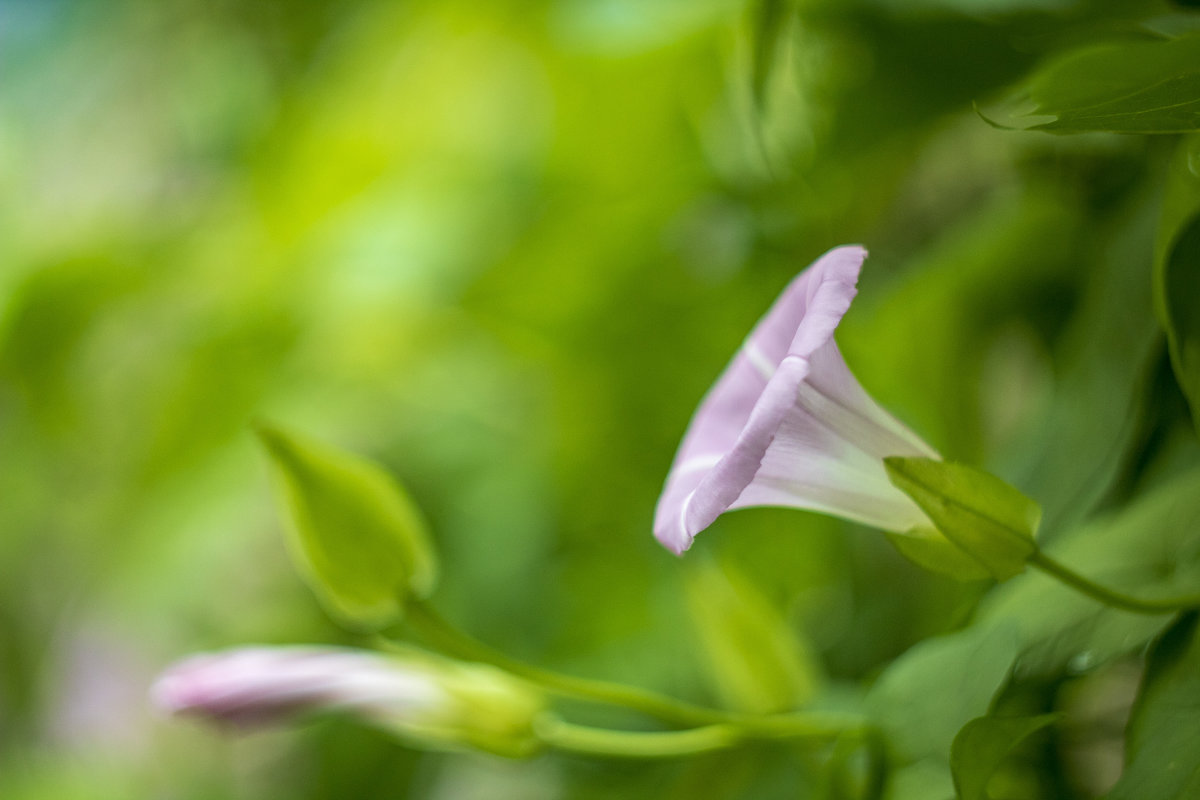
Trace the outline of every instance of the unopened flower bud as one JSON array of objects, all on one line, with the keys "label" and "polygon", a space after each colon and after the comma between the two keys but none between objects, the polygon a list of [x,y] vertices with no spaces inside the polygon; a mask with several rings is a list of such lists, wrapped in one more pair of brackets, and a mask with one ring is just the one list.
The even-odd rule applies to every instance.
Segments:
[{"label": "unopened flower bud", "polygon": [[413,744],[431,747],[469,746],[512,757],[530,755],[538,746],[532,731],[533,719],[543,708],[543,697],[526,684],[494,668],[451,661],[416,652],[396,656],[348,649],[303,647],[252,647],[194,656],[171,667],[156,681],[151,693],[156,704],[170,713],[193,715],[242,726],[283,722],[303,713],[345,712],[395,733]]}]

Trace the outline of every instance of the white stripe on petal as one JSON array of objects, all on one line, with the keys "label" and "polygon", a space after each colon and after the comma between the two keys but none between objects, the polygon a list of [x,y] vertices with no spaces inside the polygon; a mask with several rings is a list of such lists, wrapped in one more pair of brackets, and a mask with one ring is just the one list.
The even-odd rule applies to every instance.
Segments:
[{"label": "white stripe on petal", "polygon": [[765,380],[769,381],[775,373],[777,368],[772,362],[750,339],[746,339],[742,346],[742,350],[750,364],[760,373]]},{"label": "white stripe on petal", "polygon": [[703,471],[713,468],[721,459],[722,455],[711,455],[707,456],[698,456],[690,458],[674,468],[674,473],[676,477],[698,471]]},{"label": "white stripe on petal", "polygon": [[833,334],[855,295],[858,275],[867,252],[857,245],[832,249],[794,280],[742,344],[738,355],[706,396],[688,428],[655,514],[655,535],[676,553],[725,510],[759,505],[794,507],[830,513],[898,533],[927,521],[922,510],[889,482],[882,459],[889,456],[938,457],[937,452],[873,400],[851,373],[834,341]]}]

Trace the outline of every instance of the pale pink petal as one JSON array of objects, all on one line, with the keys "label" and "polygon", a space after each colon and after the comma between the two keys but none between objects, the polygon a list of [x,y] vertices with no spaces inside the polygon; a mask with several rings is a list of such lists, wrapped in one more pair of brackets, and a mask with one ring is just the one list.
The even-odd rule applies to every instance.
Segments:
[{"label": "pale pink petal", "polygon": [[150,692],[157,705],[170,713],[196,715],[241,725],[277,722],[303,711],[354,710],[380,717],[409,714],[431,709],[444,702],[444,693],[430,676],[403,668],[387,657],[367,652],[332,648],[282,647],[254,647],[194,656],[173,666],[160,677]]},{"label": "pale pink petal", "polygon": [[889,530],[904,531],[926,521],[919,508],[888,483],[881,459],[890,455],[937,456],[934,451],[878,406],[864,391],[846,367],[832,336],[856,293],[856,281],[867,251],[857,245],[832,249],[793,281],[754,330],[700,405],[683,440],[656,511],[655,536],[676,554],[688,549],[695,535],[728,509],[753,506],[780,505],[832,513]]}]

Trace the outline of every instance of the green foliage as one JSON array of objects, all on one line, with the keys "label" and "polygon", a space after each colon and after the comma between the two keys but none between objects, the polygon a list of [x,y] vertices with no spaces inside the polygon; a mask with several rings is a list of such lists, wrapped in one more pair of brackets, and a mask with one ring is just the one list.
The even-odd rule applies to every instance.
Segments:
[{"label": "green foliage", "polygon": [[1146,670],[1127,733],[1127,767],[1120,781],[1109,796],[1113,800],[1131,800],[1135,798],[1158,798],[1176,800],[1195,796],[1200,789],[1200,741],[1194,724],[1200,705],[1200,640],[1197,634],[1198,613],[1190,612],[1179,619],[1156,641],[1147,658]]},{"label": "green foliage", "polygon": [[1181,141],[1170,167],[1163,207],[1154,276],[1155,305],[1167,335],[1175,375],[1191,406],[1193,419],[1200,432],[1200,173],[1200,152],[1196,152],[1200,144],[1195,136]]},{"label": "green foliage", "polygon": [[1040,507],[1014,487],[990,474],[965,465],[924,458],[890,457],[884,460],[889,479],[917,503],[946,538],[980,564],[995,578],[1004,580],[1022,572],[1027,558],[1036,550],[1034,537],[1041,514]]},{"label": "green foliage", "polygon": [[830,758],[828,792],[821,796],[829,800],[880,800],[886,795],[887,761],[886,744],[875,730],[864,732],[852,732],[842,735],[835,744]]},{"label": "green foliage", "polygon": [[759,713],[778,712],[800,707],[812,700],[820,685],[819,666],[805,649],[797,632],[753,585],[729,568],[702,562],[689,569],[686,588],[692,618],[711,671],[714,689],[726,706],[735,710]]},{"label": "green foliage", "polygon": [[[1088,577],[1147,598],[1168,597],[1188,592],[1200,578],[1200,472],[1193,470],[1180,475],[1126,507],[1071,532],[1047,549],[1052,555]],[[1152,638],[1163,625],[1162,618],[1140,616],[1108,609],[1041,574],[1028,573],[1010,581],[986,599],[980,608],[977,625],[1017,625],[1022,643],[1021,670],[1027,677],[1056,675],[1074,665],[1090,669],[1136,649]]]},{"label": "green foliage", "polygon": [[895,750],[906,763],[927,758],[947,760],[952,742],[966,721],[985,714],[1009,671],[1020,641],[1017,627],[1007,622],[1000,624],[974,626],[956,634],[925,640],[891,663],[871,689],[868,704]]},{"label": "green foliage", "polygon": [[[1045,543],[1071,530],[1094,513],[1114,487],[1137,446],[1145,425],[1158,411],[1144,406],[1161,350],[1161,333],[1152,310],[1151,282],[1145,278],[1152,268],[1152,253],[1146,243],[1152,239],[1158,211],[1139,188],[1105,211],[1106,222],[1093,239],[1074,243],[1085,280],[1078,296],[1058,301],[1072,303],[1073,314],[1059,335],[1052,394],[1038,420],[1014,443],[1014,484],[1037,497],[1044,508],[1041,538]],[[1106,170],[1120,171],[1120,162],[1104,161]],[[1015,393],[1002,394],[1002,402],[1014,403]]]},{"label": "green foliage", "polygon": [[[830,0],[393,3],[380,0],[230,1],[4,3],[0,58],[0,470],[0,796],[34,800],[159,796],[305,800],[459,797],[793,798],[829,787],[827,751],[759,743],[672,763],[604,764],[551,755],[521,764],[410,751],[375,731],[325,723],[282,736],[229,738],[144,715],[144,690],[160,666],[184,653],[243,643],[348,640],[306,597],[278,540],[249,427],[255,418],[287,419],[377,458],[419,497],[443,558],[437,603],[495,647],[543,666],[740,708],[867,709],[883,730],[889,798],[947,800],[954,736],[981,714],[1073,715],[1064,686],[1117,659],[1133,660],[1170,620],[1110,610],[1030,570],[999,585],[945,581],[894,554],[959,578],[991,574],[939,532],[884,538],[829,517],[751,509],[723,518],[687,558],[714,555],[733,580],[692,579],[649,538],[655,498],[687,417],[751,325],[803,263],[837,243],[864,242],[872,253],[837,343],[866,389],[949,458],[1004,476],[1044,507],[1040,546],[1087,577],[1144,598],[1195,593],[1200,584],[1200,444],[1197,439],[1196,296],[1196,11],[1166,0]],[[289,532],[306,576],[331,612],[377,623],[399,614],[397,588],[434,584],[427,545],[398,531],[394,482],[379,468],[299,439],[295,467],[321,485],[321,536]],[[1187,758],[1186,720],[1165,713],[1195,695],[1183,668],[1194,648],[1160,646],[1134,720],[1126,797],[1171,792],[1165,758]],[[1006,765],[1056,780],[1045,798],[1077,792],[1071,751],[1016,749]],[[997,97],[1031,98],[1039,116],[1023,120],[1060,136],[990,129],[970,109]],[[566,705],[565,716],[621,727],[652,724],[625,712]],[[1027,537],[1005,535],[999,570],[1011,572]],[[302,542],[321,542],[318,568]]]},{"label": "green foliage", "polygon": [[985,716],[970,721],[959,731],[951,746],[950,763],[959,800],[988,800],[987,786],[1003,761],[1017,745],[1036,732],[1054,723],[1059,717],[1051,714],[1032,717]]},{"label": "green foliage", "polygon": [[[1044,681],[1072,670],[1092,669],[1137,650],[1161,629],[1163,620],[1109,609],[1040,573],[1027,572],[1005,583],[984,601],[972,625],[953,634],[919,643],[887,667],[871,690],[869,704],[904,763],[949,759],[953,738],[972,718],[983,716],[1007,681]],[[1135,588],[1146,597],[1169,596],[1196,584],[1200,574],[1200,473],[1194,471],[1180,476],[1118,514],[1072,532],[1054,544],[1053,555],[1089,576],[1125,588]]]},{"label": "green foliage", "polygon": [[750,75],[753,98],[758,109],[765,110],[768,85],[772,75],[778,73],[775,68],[781,44],[786,43],[789,27],[792,22],[792,16],[788,13],[791,0],[757,0],[751,6],[753,17],[753,39],[751,43],[753,56],[753,64]]},{"label": "green foliage", "polygon": [[1200,130],[1200,34],[1189,34],[1169,41],[1134,41],[1115,44],[1088,45],[1058,57],[1034,74],[1029,83],[1029,95],[1038,104],[1032,114],[1056,116],[1056,120],[1035,125],[1033,129],[1059,133],[1098,131],[1151,134],[1176,133]]},{"label": "green foliage", "polygon": [[402,618],[406,597],[427,598],[436,583],[437,563],[422,518],[410,498],[379,466],[350,454],[273,427],[259,425],[258,434],[271,459],[282,509],[288,521],[289,541],[295,562],[319,598],[338,619],[358,628],[377,629]]}]

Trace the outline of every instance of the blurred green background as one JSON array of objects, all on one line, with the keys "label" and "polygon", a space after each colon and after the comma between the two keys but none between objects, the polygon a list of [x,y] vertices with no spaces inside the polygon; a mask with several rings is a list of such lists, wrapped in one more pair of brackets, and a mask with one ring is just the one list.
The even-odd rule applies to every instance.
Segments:
[{"label": "blurred green background", "polygon": [[992,468],[1044,502],[1047,536],[1196,459],[1190,424],[1151,311],[1149,273],[1169,137],[1054,136],[989,128],[971,107],[998,101],[1046,56],[1093,37],[1196,28],[1184,5],[1136,0],[767,0],[585,0],[488,2],[0,0],[0,796],[7,799],[803,797],[812,777],[788,748],[669,764],[610,764],[547,756],[527,763],[407,751],[380,734],[335,721],[236,738],[155,717],[145,692],[157,669],[191,651],[249,643],[356,642],[328,621],[288,563],[251,422],[267,418],[379,460],[404,482],[430,518],[445,568],[437,603],[465,628],[506,651],[568,672],[644,684],[699,702],[734,704],[711,679],[702,605],[687,578],[705,564],[762,597],[798,636],[825,696],[853,698],[882,665],[920,638],[960,625],[977,591],[927,576],[900,559],[877,533],[815,515],[760,509],[722,518],[681,562],[655,544],[649,532],[655,498],[694,405],[787,280],[830,246],[862,241],[872,252],[838,342],[863,385],[944,454]]}]

